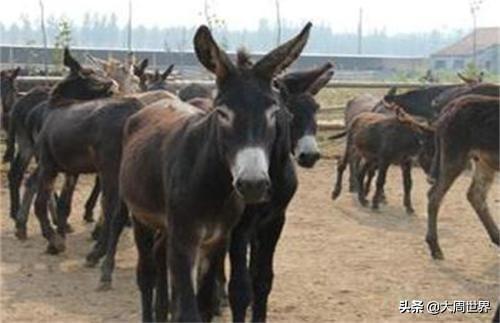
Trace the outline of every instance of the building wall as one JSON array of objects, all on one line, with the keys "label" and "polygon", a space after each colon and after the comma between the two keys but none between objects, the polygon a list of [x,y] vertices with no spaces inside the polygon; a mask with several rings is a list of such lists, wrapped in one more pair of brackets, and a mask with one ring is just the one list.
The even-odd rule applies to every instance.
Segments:
[{"label": "building wall", "polygon": [[[459,71],[464,69],[468,63],[473,62],[473,55],[441,56],[433,55],[431,58],[431,65],[433,69],[440,70],[446,70]],[[499,63],[500,55],[499,56],[500,49],[500,45],[488,47],[484,50],[477,53],[477,64],[479,69],[487,71],[493,73],[498,74],[500,71],[500,61]]]}]

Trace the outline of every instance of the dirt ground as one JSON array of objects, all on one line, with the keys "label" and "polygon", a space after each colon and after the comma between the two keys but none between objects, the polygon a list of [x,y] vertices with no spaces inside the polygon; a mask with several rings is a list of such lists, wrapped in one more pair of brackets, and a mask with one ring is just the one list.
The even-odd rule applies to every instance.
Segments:
[{"label": "dirt ground", "polygon": [[[401,178],[399,168],[391,168],[386,188],[389,203],[376,212],[360,207],[354,197],[345,190],[336,202],[330,200],[331,183],[333,178],[332,160],[322,160],[313,170],[299,170],[300,187],[289,209],[286,225],[275,258],[275,280],[269,306],[269,320],[275,322],[424,321],[490,321],[493,314],[493,307],[489,314],[400,314],[399,305],[402,300],[444,301],[465,300],[489,300],[495,308],[500,287],[498,249],[491,244],[477,217],[467,202],[465,194],[470,179],[466,174],[456,183],[445,200],[439,220],[439,234],[446,259],[442,261],[431,261],[424,239],[426,227],[426,193],[428,186],[420,169],[414,169],[414,183],[413,198],[417,215],[412,217],[405,214],[402,207]],[[44,253],[46,245],[34,216],[30,217],[29,238],[26,242],[17,241],[13,233],[13,226],[8,217],[8,198],[4,168],[1,173],[0,201],[1,239],[1,317],[3,321],[100,322],[109,321],[134,322],[140,319],[139,295],[135,283],[135,264],[136,254],[131,231],[127,229],[120,242],[113,290],[106,292],[95,292],[99,276],[99,269],[90,269],[83,266],[85,256],[91,246],[89,237],[92,226],[82,222],[83,205],[93,182],[91,177],[84,177],[75,197],[73,213],[70,222],[76,230],[67,238],[67,252],[58,256],[51,256]],[[490,196],[491,210],[499,210],[500,184],[497,180]],[[229,321],[229,314],[227,309],[220,321]]]}]

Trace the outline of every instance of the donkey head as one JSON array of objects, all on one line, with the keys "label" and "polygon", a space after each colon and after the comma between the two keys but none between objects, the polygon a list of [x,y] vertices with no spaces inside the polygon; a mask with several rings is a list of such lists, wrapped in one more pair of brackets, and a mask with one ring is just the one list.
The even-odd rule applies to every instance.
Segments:
[{"label": "donkey head", "polygon": [[133,74],[139,78],[139,86],[142,92],[147,90],[147,85],[146,85],[148,77],[147,76],[146,69],[148,65],[148,61],[149,62],[147,58],[145,58],[137,64],[133,64]]},{"label": "donkey head", "polygon": [[139,77],[135,75],[135,67],[131,59],[128,59],[126,63],[123,63],[115,59],[104,60],[88,55],[87,57],[100,71],[104,75],[111,78],[116,81],[119,87],[119,92],[126,94],[132,93],[136,93],[140,91],[140,81]]},{"label": "donkey head", "polygon": [[390,104],[395,104],[404,108],[409,114],[423,117],[429,120],[433,120],[437,117],[437,113],[432,104],[434,98],[450,87],[446,86],[432,86],[430,87],[413,90],[400,94],[388,94],[384,96],[384,102]]},{"label": "donkey head", "polygon": [[64,101],[65,99],[72,100],[88,100],[110,96],[117,91],[117,84],[113,79],[103,76],[91,69],[82,67],[79,62],[72,57],[68,48],[65,48],[64,53],[64,65],[70,69],[70,71],[68,75],[54,87],[51,93],[51,100],[54,102],[60,100]]},{"label": "donkey head", "polygon": [[293,153],[297,161],[300,166],[309,168],[314,166],[315,162],[320,158],[320,152],[315,137],[317,129],[317,123],[316,116],[319,106],[314,97],[330,80],[334,73],[332,63],[327,63],[322,66],[308,71],[292,72],[277,80],[276,84],[280,90],[283,101],[293,117],[291,128],[291,138]]},{"label": "donkey head", "polygon": [[217,141],[216,145],[225,164],[233,179],[233,186],[246,203],[257,203],[265,201],[269,198],[271,183],[269,172],[271,151],[275,142],[278,130],[277,121],[278,114],[287,112],[280,108],[279,99],[272,87],[272,79],[292,63],[298,57],[305,46],[308,38],[310,29],[312,25],[308,23],[299,35],[273,50],[253,65],[249,64],[233,64],[226,53],[215,42],[208,27],[202,25],[197,31],[194,38],[195,51],[200,62],[216,76],[217,95],[214,101],[214,109],[210,116],[217,134]]},{"label": "donkey head", "polygon": [[172,72],[175,65],[171,64],[163,73],[159,73],[156,69],[154,76],[149,81],[147,85],[147,89],[148,91],[155,90],[170,90],[170,88],[167,83],[166,81],[168,77]]},{"label": "donkey head", "polygon": [[12,106],[14,102],[17,90],[16,87],[16,79],[20,71],[20,67],[14,69],[4,70],[0,71],[0,90],[2,101],[2,105],[4,108]]},{"label": "donkey head", "polygon": [[420,146],[417,157],[419,164],[422,168],[426,174],[429,174],[431,169],[433,158],[435,151],[435,136],[436,128],[425,120],[420,120],[416,117],[412,116],[404,111],[400,106],[396,106],[394,111],[398,120],[402,123],[414,130],[418,137]]}]

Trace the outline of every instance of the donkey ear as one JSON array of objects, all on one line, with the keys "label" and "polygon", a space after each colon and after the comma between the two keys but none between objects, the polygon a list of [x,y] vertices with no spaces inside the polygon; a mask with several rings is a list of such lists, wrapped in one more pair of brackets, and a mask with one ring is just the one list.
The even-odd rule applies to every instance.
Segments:
[{"label": "donkey ear", "polygon": [[174,64],[172,64],[162,73],[161,78],[162,80],[166,80],[168,76],[172,73],[174,66]]},{"label": "donkey ear", "polygon": [[397,92],[397,87],[393,86],[393,88],[392,86],[386,94],[386,96],[392,97],[390,96],[395,96]]},{"label": "donkey ear", "polygon": [[133,66],[134,70],[134,74],[137,76],[142,76],[144,73],[148,65],[148,58],[144,58],[139,64],[134,64]]},{"label": "donkey ear", "polygon": [[287,42],[274,49],[263,57],[254,65],[253,70],[256,74],[264,78],[271,79],[293,63],[298,57],[300,55],[306,44],[309,36],[312,23],[308,22],[306,25],[298,35]]},{"label": "donkey ear", "polygon": [[13,71],[12,73],[12,77],[13,79],[17,77],[18,76],[21,69],[20,67],[16,67]]},{"label": "donkey ear", "polygon": [[71,55],[68,47],[65,47],[64,52],[64,58],[63,62],[66,67],[70,68],[71,72],[77,72],[81,70],[81,66]]},{"label": "donkey ear", "polygon": [[228,74],[236,69],[226,53],[221,49],[219,47],[215,41],[208,27],[203,25],[198,28],[194,37],[194,46],[197,57],[204,67],[216,75],[217,81],[219,83],[227,78]]},{"label": "donkey ear", "polygon": [[325,86],[326,86],[333,76],[334,74],[333,66],[334,65],[329,62],[328,62],[320,69],[321,73],[309,86],[307,91],[313,95],[315,95]]}]

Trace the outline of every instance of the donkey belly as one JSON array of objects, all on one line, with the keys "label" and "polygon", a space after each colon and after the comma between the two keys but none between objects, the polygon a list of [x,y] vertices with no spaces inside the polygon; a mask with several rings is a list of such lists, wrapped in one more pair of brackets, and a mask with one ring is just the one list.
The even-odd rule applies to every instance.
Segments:
[{"label": "donkey belly", "polygon": [[82,173],[94,173],[98,171],[97,164],[98,166],[96,153],[93,147],[86,145],[71,145],[69,141],[58,145],[52,149],[52,156],[58,167],[62,171],[66,173],[73,173],[77,174]]}]

